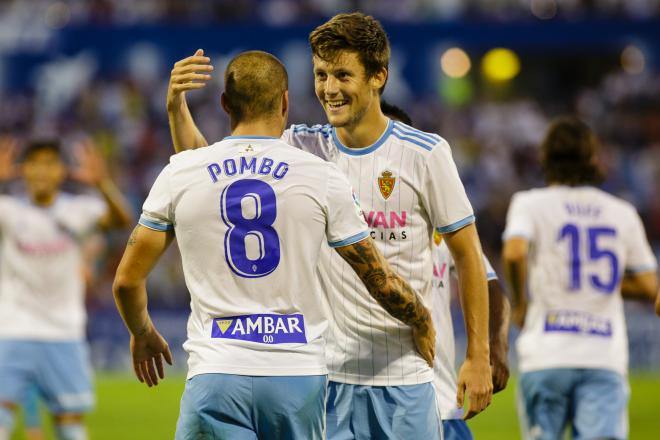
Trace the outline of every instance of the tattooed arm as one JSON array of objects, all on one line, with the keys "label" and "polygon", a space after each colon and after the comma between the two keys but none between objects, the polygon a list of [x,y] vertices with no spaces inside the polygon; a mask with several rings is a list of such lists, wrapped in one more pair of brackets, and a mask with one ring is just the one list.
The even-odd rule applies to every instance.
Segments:
[{"label": "tattooed arm", "polygon": [[131,335],[131,349],[135,374],[141,382],[146,382],[147,386],[157,385],[158,377],[163,378],[164,374],[162,358],[172,365],[172,356],[166,341],[157,331],[148,315],[147,304],[146,278],[174,237],[174,233],[170,231],[166,232],[154,231],[138,224],[133,231],[128,241],[126,249],[118,268],[113,285],[113,293],[117,307]]},{"label": "tattooed arm", "polygon": [[432,366],[435,348],[435,332],[429,311],[424,305],[421,299],[405,280],[395,272],[374,244],[369,238],[350,245],[336,248],[336,250],[347,263],[353,268],[364,284],[373,298],[392,316],[412,327],[414,340],[418,351],[431,367]]}]

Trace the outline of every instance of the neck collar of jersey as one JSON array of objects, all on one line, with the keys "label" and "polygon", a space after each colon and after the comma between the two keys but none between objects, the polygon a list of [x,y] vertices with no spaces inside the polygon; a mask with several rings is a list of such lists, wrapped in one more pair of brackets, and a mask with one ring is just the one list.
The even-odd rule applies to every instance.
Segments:
[{"label": "neck collar of jersey", "polygon": [[227,136],[222,140],[226,140],[247,139],[251,139],[270,140],[277,140],[278,138],[270,136]]},{"label": "neck collar of jersey", "polygon": [[378,140],[373,144],[369,146],[361,148],[349,148],[342,144],[337,135],[335,127],[332,127],[332,136],[335,144],[340,151],[346,154],[355,156],[359,156],[368,154],[374,151],[380,147],[387,139],[390,135],[393,129],[394,125],[393,121],[390,119],[388,119],[388,124],[385,130]]}]

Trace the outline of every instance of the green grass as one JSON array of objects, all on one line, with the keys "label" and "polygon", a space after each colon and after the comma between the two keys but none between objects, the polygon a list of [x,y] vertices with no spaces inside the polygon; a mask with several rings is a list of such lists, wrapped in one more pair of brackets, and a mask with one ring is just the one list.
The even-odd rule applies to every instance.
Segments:
[{"label": "green grass", "polygon": [[[184,378],[178,374],[168,377],[156,387],[149,389],[130,375],[97,375],[97,406],[94,412],[89,415],[87,420],[91,440],[157,440],[173,438],[178,411],[179,402],[184,384]],[[656,439],[659,427],[657,403],[660,392],[660,375],[633,375],[630,380],[632,393],[629,409],[630,419],[630,439],[635,440]],[[516,381],[512,381],[507,389],[494,397],[493,402],[487,411],[469,422],[472,430],[477,440],[507,440],[519,438],[518,425],[514,401]],[[11,440],[23,440],[24,436],[20,433],[16,433]]]}]

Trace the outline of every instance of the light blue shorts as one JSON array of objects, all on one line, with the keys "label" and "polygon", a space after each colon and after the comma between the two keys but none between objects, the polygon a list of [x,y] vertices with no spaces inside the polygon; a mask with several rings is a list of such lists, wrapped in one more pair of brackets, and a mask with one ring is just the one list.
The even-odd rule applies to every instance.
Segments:
[{"label": "light blue shorts", "polygon": [[92,383],[92,374],[90,366],[87,344],[83,341],[67,342],[47,342],[12,340],[0,340],[0,401],[10,402],[20,405],[27,394],[30,386],[35,386],[52,414],[75,414],[87,412],[94,406]]},{"label": "light blue shorts", "polygon": [[467,424],[464,420],[460,419],[452,419],[448,420],[444,420],[442,421],[444,436],[444,440],[473,440],[473,436]]},{"label": "light blue shorts", "polygon": [[524,417],[523,437],[536,440],[553,440],[561,438],[567,425],[571,427],[574,440],[602,438],[615,439],[626,439],[628,435],[627,407],[629,396],[629,389],[625,378],[613,371],[602,369],[573,369],[568,368],[540,370],[522,374],[520,378],[521,402],[521,412]]},{"label": "light blue shorts", "polygon": [[187,380],[182,398],[175,440],[254,440],[258,439],[303,440],[324,439],[324,415],[327,384],[327,376],[300,376],[272,377],[219,374],[200,374]]},{"label": "light blue shorts", "polygon": [[390,439],[436,440],[441,438],[441,426],[436,407],[435,392],[431,383],[405,386],[367,386],[346,384],[330,381],[329,383],[326,420],[328,440],[375,439],[381,440]]}]

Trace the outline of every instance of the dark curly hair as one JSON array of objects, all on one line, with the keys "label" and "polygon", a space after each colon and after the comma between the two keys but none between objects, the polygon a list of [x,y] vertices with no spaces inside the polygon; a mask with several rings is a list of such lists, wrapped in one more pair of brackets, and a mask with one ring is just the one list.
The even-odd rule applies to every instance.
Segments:
[{"label": "dark curly hair", "polygon": [[[311,32],[309,40],[313,56],[317,57],[325,61],[334,61],[344,51],[352,51],[356,53],[365,70],[367,78],[371,78],[382,69],[388,69],[390,54],[390,47],[387,35],[379,22],[371,16],[357,12],[334,15],[328,22],[321,25]],[[382,94],[383,86],[380,91]]]},{"label": "dark curly hair", "polygon": [[545,179],[548,184],[554,183],[572,186],[600,184],[604,179],[604,175],[597,162],[598,143],[593,132],[584,122],[573,116],[564,116],[554,120],[549,127],[542,144],[542,167],[545,175]]}]

